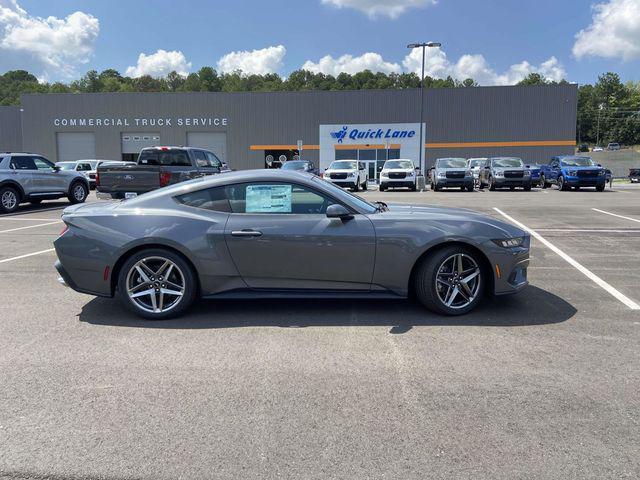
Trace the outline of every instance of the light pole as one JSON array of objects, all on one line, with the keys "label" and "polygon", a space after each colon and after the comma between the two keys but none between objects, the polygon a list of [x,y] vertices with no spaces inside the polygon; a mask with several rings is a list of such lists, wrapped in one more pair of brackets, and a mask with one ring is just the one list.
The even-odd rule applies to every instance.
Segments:
[{"label": "light pole", "polygon": [[425,176],[425,170],[423,164],[423,155],[424,151],[423,138],[423,128],[424,90],[423,85],[425,73],[424,74],[425,66],[425,47],[436,48],[441,47],[441,43],[433,42],[427,42],[425,43],[412,43],[407,45],[408,49],[422,48],[422,59],[420,83],[420,115],[419,132],[419,162],[420,172]]}]

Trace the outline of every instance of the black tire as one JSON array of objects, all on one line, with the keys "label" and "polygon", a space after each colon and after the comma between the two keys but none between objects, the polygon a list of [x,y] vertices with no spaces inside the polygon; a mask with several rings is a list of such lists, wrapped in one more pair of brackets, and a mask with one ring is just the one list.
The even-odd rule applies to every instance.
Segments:
[{"label": "black tire", "polygon": [[530,183],[523,185],[524,191],[531,191],[532,187]]},{"label": "black tire", "polygon": [[385,186],[381,185],[379,187],[379,191],[382,192],[384,192],[387,188]]},{"label": "black tire", "polygon": [[539,187],[542,189],[546,189],[548,186],[547,182],[546,182],[544,174],[541,174],[539,182]]},{"label": "black tire", "polygon": [[568,190],[567,186],[562,175],[560,175],[557,180],[557,184],[558,190],[564,191]]},{"label": "black tire", "polygon": [[416,185],[414,184],[410,186],[409,189],[411,191],[415,192],[417,189]]},{"label": "black tire", "polygon": [[515,191],[515,186],[511,186],[509,187],[510,191]]},{"label": "black tire", "polygon": [[12,213],[16,211],[19,207],[21,199],[20,194],[16,188],[8,186],[0,188],[0,212],[5,213]]},{"label": "black tire", "polygon": [[432,184],[432,190],[438,192],[436,191],[441,191],[441,187],[439,187],[435,184]]},{"label": "black tire", "polygon": [[[478,255],[465,247],[456,245],[438,250],[422,259],[420,264],[416,270],[414,280],[414,290],[417,298],[425,307],[434,312],[446,315],[461,315],[469,312],[477,306],[483,296],[486,277],[482,262]],[[439,297],[436,287],[436,277],[440,267],[447,259],[456,254],[463,254],[473,259],[479,268],[479,283],[475,297],[467,306],[460,308],[453,308],[445,304]]]},{"label": "black tire", "polygon": [[354,192],[358,192],[360,190],[360,186],[357,182],[352,188],[353,193]]},{"label": "black tire", "polygon": [[475,190],[475,186],[473,184],[466,187],[466,188],[468,192],[473,192]]},{"label": "black tire", "polygon": [[496,189],[494,181],[492,175],[488,180],[488,187],[490,191],[495,191]]},{"label": "black tire", "polygon": [[[198,289],[196,275],[189,263],[181,256],[169,250],[159,249],[154,248],[137,252],[128,258],[119,270],[117,282],[117,296],[124,306],[134,313],[148,320],[162,320],[175,317],[181,314],[192,305],[195,299]],[[141,308],[131,299],[127,293],[126,283],[129,272],[134,266],[139,261],[150,257],[155,257],[167,259],[174,263],[182,274],[184,278],[184,293],[180,299],[167,311],[158,313],[149,312]]]},{"label": "black tire", "polygon": [[368,179],[365,179],[364,184],[363,182],[362,189],[363,191],[367,191],[368,189]]},{"label": "black tire", "polygon": [[[69,202],[73,204],[84,203],[88,195],[88,188],[86,184],[80,181],[76,181],[71,184],[68,194],[68,198]],[[80,190],[82,190],[82,195],[80,194]]]},{"label": "black tire", "polygon": [[601,192],[605,190],[605,184],[601,184],[603,185],[597,185],[596,187],[596,191]]}]

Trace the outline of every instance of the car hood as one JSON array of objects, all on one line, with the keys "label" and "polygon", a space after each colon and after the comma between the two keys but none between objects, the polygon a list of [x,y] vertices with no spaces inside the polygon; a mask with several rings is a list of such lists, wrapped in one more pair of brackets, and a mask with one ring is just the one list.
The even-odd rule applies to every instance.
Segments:
[{"label": "car hood", "polygon": [[389,211],[383,213],[380,215],[395,217],[412,221],[425,221],[439,227],[449,223],[461,224],[465,222],[471,222],[483,224],[484,226],[491,227],[501,232],[505,238],[511,238],[526,235],[526,232],[511,224],[507,223],[485,214],[467,209],[426,205],[422,206],[392,204],[388,205]]}]

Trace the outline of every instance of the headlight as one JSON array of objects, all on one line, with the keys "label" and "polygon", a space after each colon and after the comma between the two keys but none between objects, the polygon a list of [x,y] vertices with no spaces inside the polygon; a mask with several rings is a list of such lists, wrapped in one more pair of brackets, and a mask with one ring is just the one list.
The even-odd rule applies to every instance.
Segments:
[{"label": "headlight", "polygon": [[492,240],[493,242],[499,246],[504,248],[508,248],[517,247],[523,244],[524,240],[524,237],[514,237],[516,238],[502,239],[496,239]]},{"label": "headlight", "polygon": [[603,176],[605,175],[605,171],[604,170],[600,170],[598,173],[599,176]]},{"label": "headlight", "polygon": [[502,171],[495,171],[494,174],[497,177],[504,177],[504,172]]},{"label": "headlight", "polygon": [[357,176],[357,173],[355,172],[350,172],[349,174],[348,172],[348,177],[353,177]]},{"label": "headlight", "polygon": [[577,176],[577,170],[570,170],[567,172],[568,176]]},{"label": "headlight", "polygon": [[437,177],[440,178],[446,178],[446,172],[438,172]]},{"label": "headlight", "polygon": [[525,170],[524,172],[524,176],[531,176],[531,171],[529,170]]},{"label": "headlight", "polygon": [[383,172],[385,171],[381,172],[381,177],[383,177],[387,178],[388,176],[388,172]]},{"label": "headlight", "polygon": [[408,172],[407,172],[406,176],[408,177],[412,177],[414,175],[414,171],[410,171]]}]

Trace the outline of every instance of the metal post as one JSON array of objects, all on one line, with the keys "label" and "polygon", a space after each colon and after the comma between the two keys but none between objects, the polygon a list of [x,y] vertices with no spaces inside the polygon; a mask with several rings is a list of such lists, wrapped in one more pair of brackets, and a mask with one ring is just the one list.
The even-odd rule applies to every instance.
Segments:
[{"label": "metal post", "polygon": [[423,120],[424,98],[424,85],[423,87],[425,72],[425,51],[426,45],[422,44],[422,66],[420,84],[421,95],[420,96],[420,104],[419,141],[419,161],[420,171],[423,176],[425,175],[424,171],[425,172],[423,164],[424,145],[423,142]]}]

